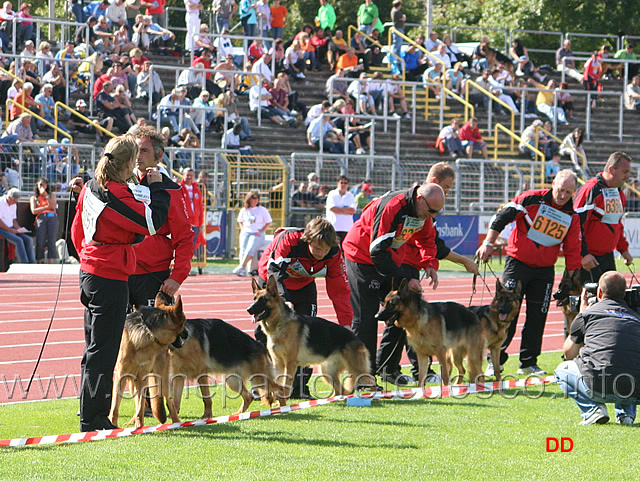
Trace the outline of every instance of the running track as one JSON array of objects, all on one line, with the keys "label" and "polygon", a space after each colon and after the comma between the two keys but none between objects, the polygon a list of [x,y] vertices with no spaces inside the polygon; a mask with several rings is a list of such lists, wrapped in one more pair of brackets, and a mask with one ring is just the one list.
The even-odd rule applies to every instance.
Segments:
[{"label": "running track", "polygon": [[[29,393],[24,392],[39,353],[53,309],[59,282],[59,275],[33,274],[5,274],[0,275],[0,403],[36,400],[62,396],[66,397],[78,395],[80,364],[83,348],[83,306],[79,303],[78,274],[65,274],[62,279],[60,296],[52,327],[34,383]],[[249,333],[255,329],[246,310],[252,299],[250,279],[230,275],[211,274],[187,278],[180,291],[188,317],[218,317]],[[468,306],[471,286],[471,276],[440,278],[440,287],[434,292],[424,281],[425,297],[429,300],[452,300]],[[563,340],[563,315],[553,302],[546,326],[543,351],[560,350]],[[318,315],[336,321],[331,303],[326,293],[324,279],[319,279],[318,284],[319,304]],[[490,298],[479,279],[473,304],[489,304]],[[514,340],[508,352],[519,352],[520,324]],[[487,281],[493,293],[495,281]],[[379,335],[384,327],[380,322]]]}]

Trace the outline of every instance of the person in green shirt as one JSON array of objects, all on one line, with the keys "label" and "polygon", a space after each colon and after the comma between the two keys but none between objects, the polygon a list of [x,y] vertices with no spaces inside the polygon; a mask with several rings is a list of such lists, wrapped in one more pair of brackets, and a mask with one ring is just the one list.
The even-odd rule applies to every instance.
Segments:
[{"label": "person in green shirt", "polygon": [[[626,60],[630,60],[637,61],[638,59],[634,51],[634,46],[631,44],[627,44],[625,49],[622,49],[617,52],[614,57],[615,59]],[[630,63],[628,67],[628,78],[631,78],[638,73],[638,68],[637,64]],[[624,72],[624,64],[620,64],[620,72]]]},{"label": "person in green shirt", "polygon": [[360,5],[357,15],[358,29],[368,35],[370,35],[372,30],[376,25],[379,19],[379,12],[377,6],[373,4],[372,0],[365,0],[365,2]]},{"label": "person in green shirt", "polygon": [[333,31],[336,21],[336,16],[334,7],[325,0],[320,0],[320,7],[317,14],[316,19],[316,25],[321,27],[323,30],[328,28]]}]

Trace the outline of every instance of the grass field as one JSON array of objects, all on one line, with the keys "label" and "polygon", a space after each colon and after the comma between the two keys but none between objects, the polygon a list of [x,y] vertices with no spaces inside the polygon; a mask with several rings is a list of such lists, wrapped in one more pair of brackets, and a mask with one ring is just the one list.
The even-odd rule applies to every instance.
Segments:
[{"label": "grass field", "polygon": [[[371,408],[351,407],[338,403],[272,417],[87,443],[0,449],[0,480],[101,480],[138,479],[186,480],[215,479],[242,480],[333,479],[370,480],[388,479],[525,480],[567,479],[604,480],[635,479],[640,473],[637,450],[637,426],[627,427],[610,422],[606,425],[579,426],[579,412],[572,400],[563,398],[557,385],[529,387],[527,395],[520,389],[498,394],[470,395],[463,399],[407,400],[374,401]],[[8,438],[77,432],[77,399],[0,406],[0,438]],[[196,419],[202,412],[202,401],[191,390],[190,397],[183,402],[181,416],[183,420]],[[546,452],[546,437],[571,437],[574,447],[570,453]],[[219,392],[214,398],[214,415],[229,414],[237,408],[239,401],[233,399],[223,409]],[[546,353],[540,359],[541,366],[550,373],[560,360],[559,353]],[[121,421],[133,414],[133,401],[124,401]],[[516,373],[517,359],[511,359],[506,366],[506,373]],[[250,409],[261,409],[255,402]]]}]

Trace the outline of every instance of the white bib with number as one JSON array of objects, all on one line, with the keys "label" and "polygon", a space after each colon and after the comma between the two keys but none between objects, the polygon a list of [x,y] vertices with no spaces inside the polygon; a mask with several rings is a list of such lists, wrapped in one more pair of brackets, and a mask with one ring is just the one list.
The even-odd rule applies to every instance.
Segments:
[{"label": "white bib with number", "polygon": [[533,241],[545,246],[552,246],[560,244],[564,239],[568,230],[572,220],[572,216],[545,204],[541,204],[528,233],[528,237]]},{"label": "white bib with number", "polygon": [[610,224],[618,224],[624,212],[618,188],[604,188],[602,192],[604,203],[604,213],[601,220],[603,223]]},{"label": "white bib with number", "polygon": [[151,199],[150,191],[149,187],[140,184],[128,183],[128,186],[132,193],[135,199],[150,205]]},{"label": "white bib with number", "polygon": [[410,216],[406,216],[402,229],[399,234],[394,237],[392,244],[392,248],[397,249],[401,247],[413,234],[421,230],[424,226],[425,220],[421,220]]},{"label": "white bib with number", "polygon": [[83,229],[86,243],[90,244],[94,243],[93,236],[95,235],[98,218],[106,206],[106,204],[98,199],[88,188],[85,192],[83,201],[82,218]]}]

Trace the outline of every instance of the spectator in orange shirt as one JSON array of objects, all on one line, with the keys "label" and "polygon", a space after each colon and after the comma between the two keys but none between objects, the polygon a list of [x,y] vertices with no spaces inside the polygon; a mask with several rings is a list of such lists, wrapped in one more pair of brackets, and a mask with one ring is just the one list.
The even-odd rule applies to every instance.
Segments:
[{"label": "spectator in orange shirt", "polygon": [[288,11],[286,7],[280,4],[280,0],[274,0],[274,3],[272,7],[270,7],[272,19],[271,24],[271,32],[272,38],[277,39],[282,39],[283,37],[284,28],[288,19]]},{"label": "spectator in orange shirt", "polygon": [[358,58],[355,52],[355,48],[350,47],[345,54],[341,55],[336,65],[336,71],[342,69],[347,77],[358,78],[359,72],[363,69],[363,65],[358,63]]}]

